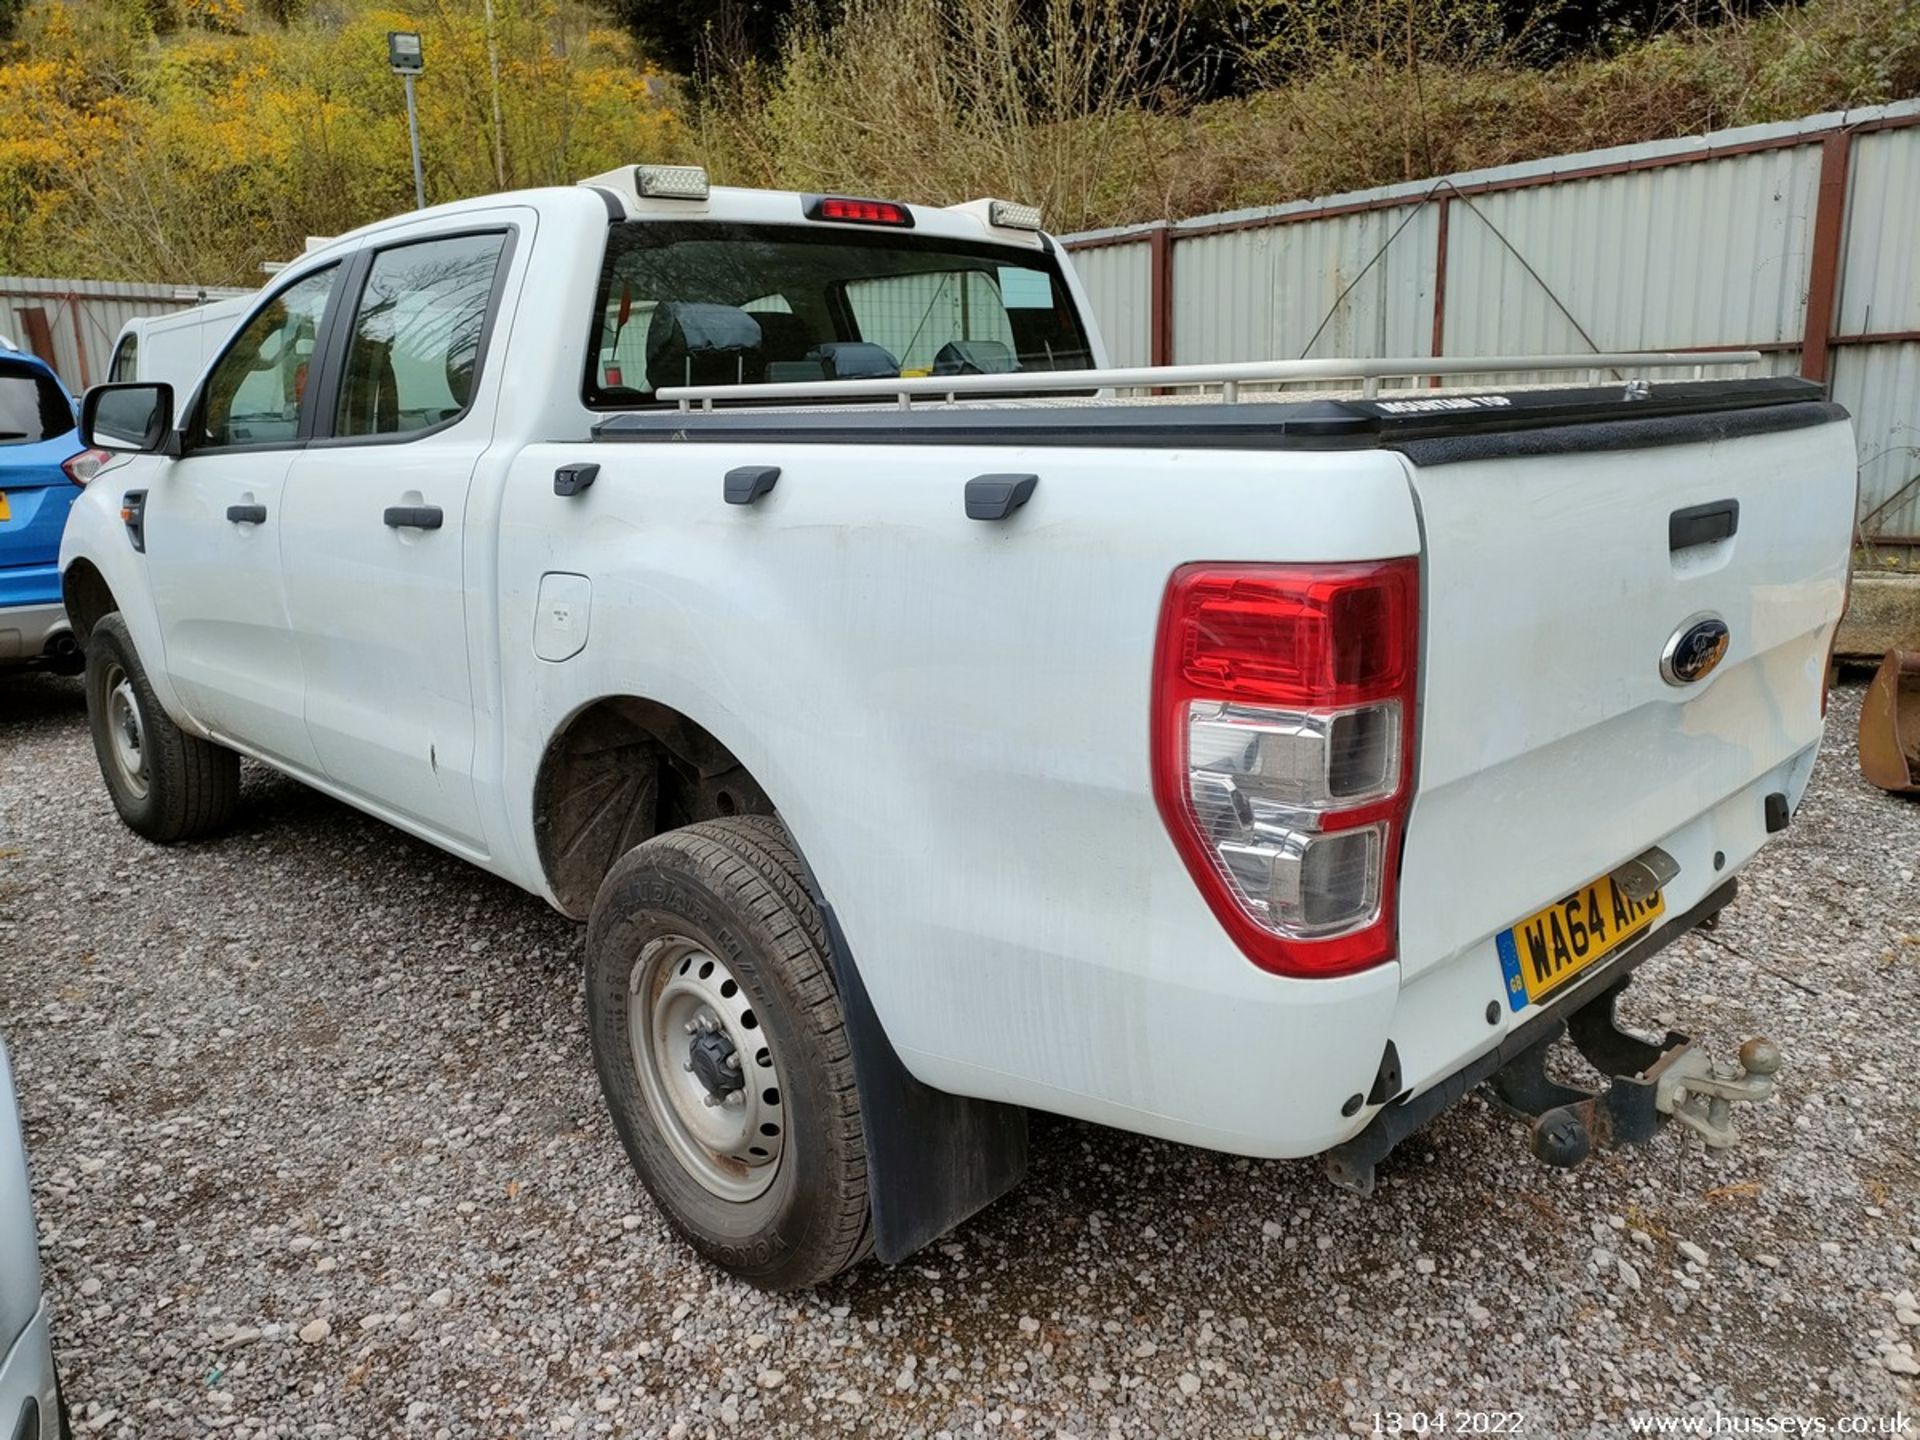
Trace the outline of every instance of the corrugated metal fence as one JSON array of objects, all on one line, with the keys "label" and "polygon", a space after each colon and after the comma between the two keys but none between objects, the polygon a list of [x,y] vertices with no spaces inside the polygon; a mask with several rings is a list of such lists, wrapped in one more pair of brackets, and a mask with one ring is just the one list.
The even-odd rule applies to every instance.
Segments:
[{"label": "corrugated metal fence", "polygon": [[70,388],[77,392],[105,378],[115,340],[127,320],[182,309],[205,302],[250,293],[242,289],[0,276],[0,331],[22,348],[49,360]]},{"label": "corrugated metal fence", "polygon": [[1825,382],[1853,415],[1860,440],[1862,533],[1888,543],[1920,544],[1920,101],[1557,158],[1287,205],[1065,237],[1117,364],[1194,363],[1323,355],[1385,356],[1573,353],[1585,351],[1760,349],[1771,373],[1800,373]]}]

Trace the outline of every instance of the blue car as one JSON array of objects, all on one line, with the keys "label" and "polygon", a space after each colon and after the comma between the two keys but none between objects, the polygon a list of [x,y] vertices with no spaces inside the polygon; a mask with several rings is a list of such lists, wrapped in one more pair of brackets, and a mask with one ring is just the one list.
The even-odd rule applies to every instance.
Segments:
[{"label": "blue car", "polygon": [[79,673],[83,660],[64,614],[57,554],[69,509],[81,488],[109,456],[83,447],[77,434],[74,401],[50,366],[0,337],[0,668],[43,664],[61,673]]}]

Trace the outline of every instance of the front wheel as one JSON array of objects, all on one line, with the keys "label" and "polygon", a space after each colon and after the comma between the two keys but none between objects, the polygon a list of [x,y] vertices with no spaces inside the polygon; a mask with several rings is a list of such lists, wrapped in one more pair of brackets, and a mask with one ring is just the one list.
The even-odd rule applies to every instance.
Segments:
[{"label": "front wheel", "polygon": [[612,1118],[636,1170],[671,1225],[710,1260],[762,1289],[791,1289],[821,1282],[858,1262],[871,1245],[864,1135],[848,1042],[818,913],[806,890],[799,863],[776,821],[737,816],[687,827],[649,840],[618,861],[601,886],[591,915],[586,950],[587,1009],[595,1061]]},{"label": "front wheel", "polygon": [[87,649],[85,686],[90,727],[101,772],[120,818],[135,832],[158,843],[171,843],[218,831],[230,821],[237,802],[239,761],[233,752],[183,732],[173,721],[156,698],[122,617],[116,612],[101,618],[93,628]]}]

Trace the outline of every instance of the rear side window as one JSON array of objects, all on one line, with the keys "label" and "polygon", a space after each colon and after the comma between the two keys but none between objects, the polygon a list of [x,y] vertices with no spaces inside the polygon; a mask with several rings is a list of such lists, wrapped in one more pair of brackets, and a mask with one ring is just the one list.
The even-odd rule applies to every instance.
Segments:
[{"label": "rear side window", "polygon": [[0,444],[33,444],[57,437],[75,429],[74,413],[59,385],[43,372],[35,368],[0,361]]},{"label": "rear side window", "polygon": [[374,258],[353,321],[334,431],[335,436],[396,438],[430,431],[461,416],[472,401],[496,273],[507,239],[505,231],[420,241],[380,251]]}]

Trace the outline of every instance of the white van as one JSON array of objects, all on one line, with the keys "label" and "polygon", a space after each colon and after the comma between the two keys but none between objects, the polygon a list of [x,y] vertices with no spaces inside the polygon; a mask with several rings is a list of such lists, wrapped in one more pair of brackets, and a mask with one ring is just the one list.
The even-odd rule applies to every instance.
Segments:
[{"label": "white van", "polygon": [[191,392],[203,369],[257,298],[251,293],[171,312],[128,320],[116,340],[107,378],[112,382],[165,381],[183,395]]}]

